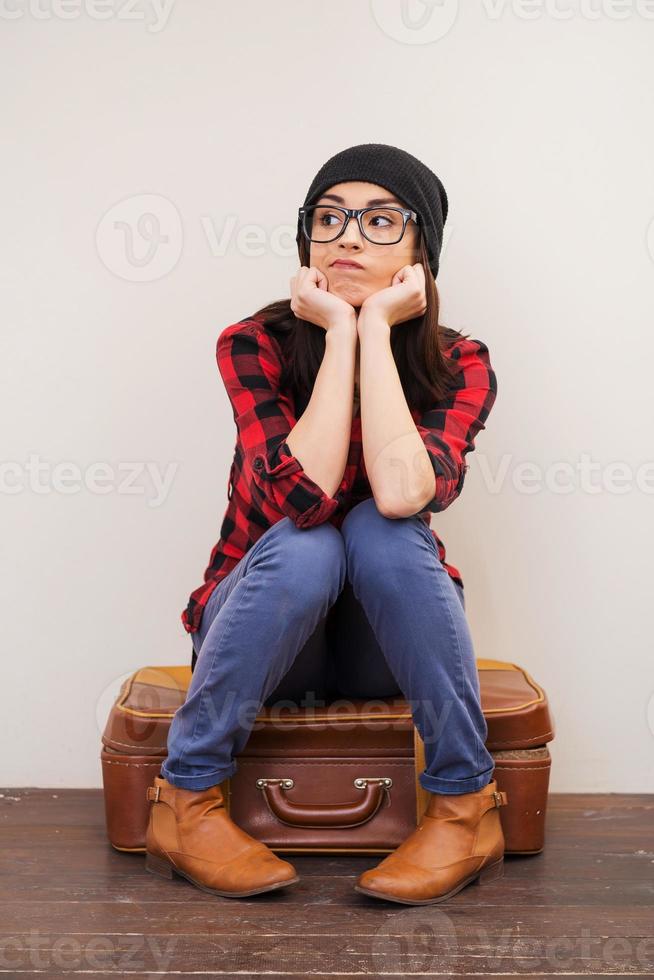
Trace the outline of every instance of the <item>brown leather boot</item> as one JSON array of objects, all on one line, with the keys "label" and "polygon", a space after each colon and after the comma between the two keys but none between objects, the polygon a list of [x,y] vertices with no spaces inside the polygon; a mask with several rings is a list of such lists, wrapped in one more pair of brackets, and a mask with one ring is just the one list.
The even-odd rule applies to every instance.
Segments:
[{"label": "brown leather boot", "polygon": [[508,802],[506,792],[497,790],[497,783],[493,780],[476,792],[455,795],[431,793],[428,805],[415,831],[375,867],[361,873],[354,889],[366,895],[406,904],[423,905],[445,901],[473,881],[487,882],[502,876],[505,844],[498,808]]},{"label": "brown leather boot", "polygon": [[203,890],[219,896],[239,898],[277,889],[300,880],[293,865],[275,855],[268,846],[252,837],[231,820],[225,808],[221,784],[199,791],[192,791],[175,786],[157,775],[145,796],[152,803],[146,835],[146,869],[171,879],[176,872]]}]

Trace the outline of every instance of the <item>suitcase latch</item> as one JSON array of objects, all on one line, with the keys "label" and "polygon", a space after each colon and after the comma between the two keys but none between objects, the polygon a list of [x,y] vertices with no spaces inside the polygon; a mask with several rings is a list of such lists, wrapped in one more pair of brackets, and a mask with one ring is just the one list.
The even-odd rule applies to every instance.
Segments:
[{"label": "suitcase latch", "polygon": [[261,789],[265,788],[265,786],[273,784],[278,784],[285,789],[290,789],[294,788],[294,780],[291,778],[267,778],[261,777],[256,780],[256,786]]}]

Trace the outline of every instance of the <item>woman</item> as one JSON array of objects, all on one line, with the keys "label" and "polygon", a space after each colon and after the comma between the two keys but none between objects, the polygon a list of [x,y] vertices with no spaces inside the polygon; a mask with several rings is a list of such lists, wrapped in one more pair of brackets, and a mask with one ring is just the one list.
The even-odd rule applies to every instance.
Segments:
[{"label": "woman", "polygon": [[467,467],[464,461],[496,398],[496,381],[485,344],[439,326],[436,278],[448,203],[440,178],[409,153],[383,144],[362,144],[337,153],[317,172],[298,215],[300,268],[291,281],[291,297],[221,331],[217,347],[218,364],[234,413],[238,437],[228,485],[229,504],[202,585],[192,593],[181,620],[193,640],[193,675],[186,699],[171,721],[167,758],[149,793],[153,804],[146,845],[148,869],[172,877],[173,869],[206,891],[238,898],[297,882],[295,868],[233,823],[225,811],[220,783],[234,773],[261,704],[308,695],[359,697],[406,696],[425,746],[426,767],[419,777],[430,803],[417,829],[376,867],[361,874],[355,887],[367,895],[415,905],[442,902],[474,880],[486,880],[502,873],[504,844],[498,809],[507,796],[497,792],[479,695],[479,683],[458,570],[445,562],[445,548],[429,524],[429,513],[443,511],[461,492]]}]

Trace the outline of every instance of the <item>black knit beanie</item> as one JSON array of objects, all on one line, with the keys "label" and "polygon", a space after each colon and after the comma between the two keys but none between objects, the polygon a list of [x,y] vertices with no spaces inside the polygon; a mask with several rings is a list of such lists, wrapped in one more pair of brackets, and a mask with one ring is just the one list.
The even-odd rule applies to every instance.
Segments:
[{"label": "black knit beanie", "polygon": [[[419,215],[429,257],[429,265],[435,279],[438,273],[444,226],[448,211],[448,199],[442,182],[425,164],[408,152],[390,145],[374,143],[366,143],[350,147],[332,156],[321,168],[313,179],[304,201],[304,207],[314,203],[331,185],[347,181],[366,181],[385,187]],[[299,220],[296,241],[299,245],[302,236],[301,223]]]}]

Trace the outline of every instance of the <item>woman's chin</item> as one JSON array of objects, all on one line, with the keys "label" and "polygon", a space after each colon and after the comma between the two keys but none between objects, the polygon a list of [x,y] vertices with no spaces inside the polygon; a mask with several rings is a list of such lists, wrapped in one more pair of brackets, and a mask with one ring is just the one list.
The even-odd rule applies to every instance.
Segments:
[{"label": "woman's chin", "polygon": [[329,290],[352,306],[356,310],[360,309],[368,295],[370,295],[370,291],[363,291],[360,289],[340,289],[336,290]]}]

